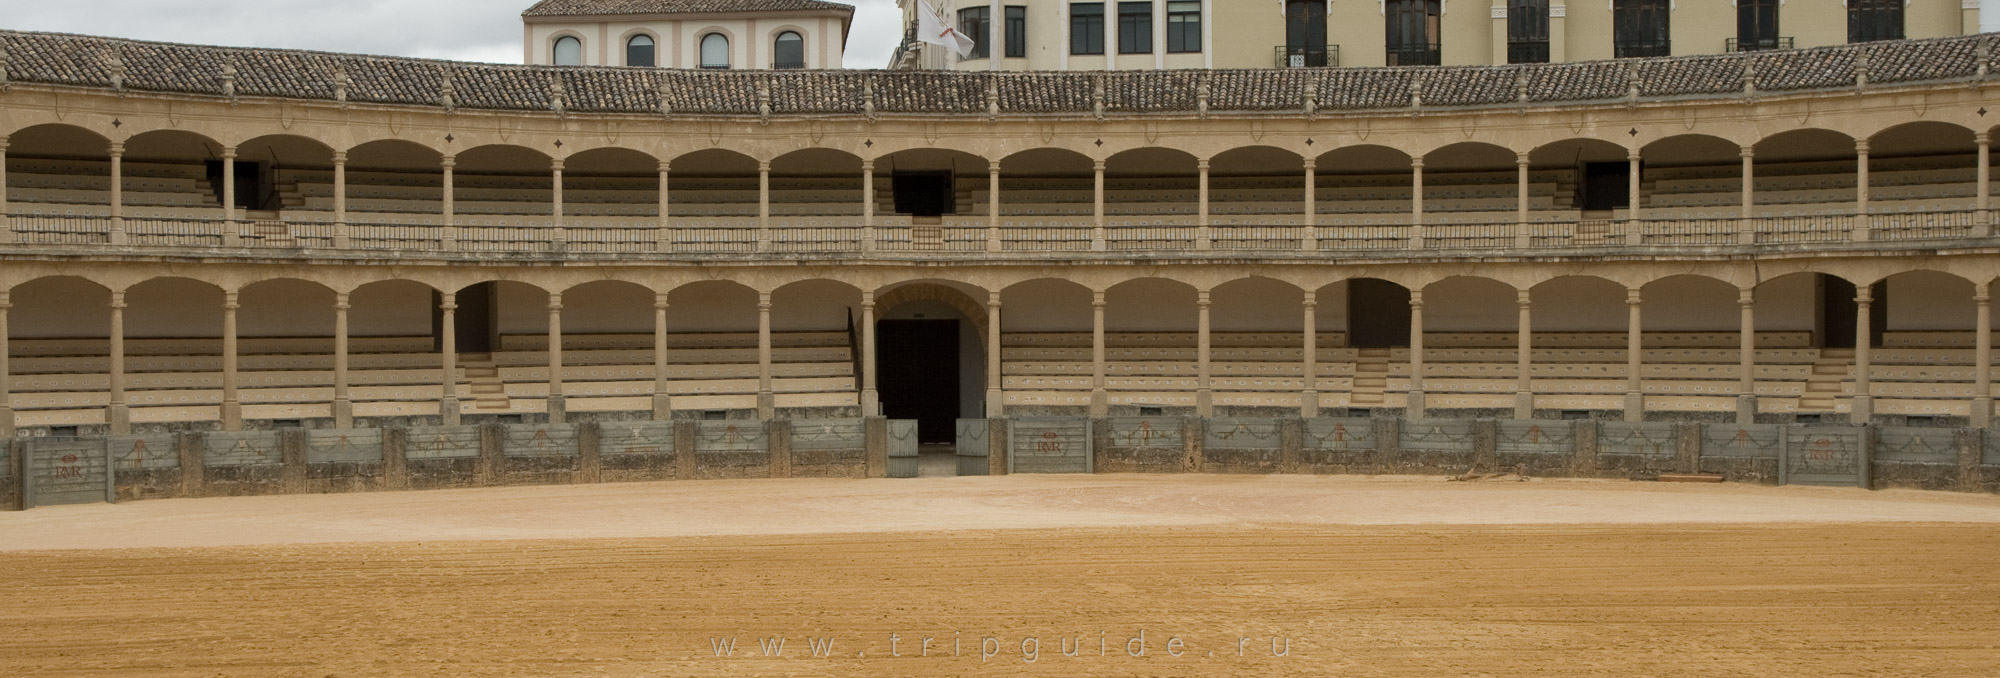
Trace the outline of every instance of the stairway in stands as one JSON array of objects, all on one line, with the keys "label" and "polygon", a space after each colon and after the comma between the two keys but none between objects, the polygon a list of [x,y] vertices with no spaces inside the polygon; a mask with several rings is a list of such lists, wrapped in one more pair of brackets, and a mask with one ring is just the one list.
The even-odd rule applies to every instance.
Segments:
[{"label": "stairway in stands", "polygon": [[460,355],[458,363],[463,370],[465,382],[469,384],[474,410],[507,410],[511,408],[511,401],[507,394],[497,366],[490,354],[469,354]]},{"label": "stairway in stands", "polygon": [[1855,356],[1855,349],[1822,349],[1818,358],[1813,364],[1811,372],[1798,406],[1799,412],[1834,412],[1836,399],[1842,394],[1842,386],[1850,375]]},{"label": "stairway in stands", "polygon": [[1391,355],[1390,349],[1363,348],[1359,350],[1359,357],[1356,363],[1350,400],[1350,406],[1358,408],[1380,407],[1384,405],[1384,393],[1386,389]]}]

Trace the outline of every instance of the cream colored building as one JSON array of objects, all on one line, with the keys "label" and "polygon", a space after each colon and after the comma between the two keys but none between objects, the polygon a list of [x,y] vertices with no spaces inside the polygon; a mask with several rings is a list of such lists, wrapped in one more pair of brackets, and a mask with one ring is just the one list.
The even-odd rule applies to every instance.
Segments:
[{"label": "cream colored building", "polygon": [[524,63],[535,65],[620,66],[723,70],[736,69],[819,69],[840,67],[854,9],[849,5],[818,0],[543,0],[524,12]]},{"label": "cream colored building", "polygon": [[[1063,0],[938,0],[931,4],[947,14],[948,23],[982,43],[971,57],[960,58],[939,47],[910,40],[892,57],[891,68],[982,70],[1105,70],[1209,68],[1231,69],[1313,66],[1460,65],[1588,61],[1633,56],[1684,56],[1753,49],[1806,48],[1884,39],[1944,37],[1980,33],[1980,0],[1339,0],[1113,0],[1109,3]],[[917,0],[899,0],[908,26],[914,26]],[[2000,22],[2000,4],[1988,0],[1987,23]]]}]

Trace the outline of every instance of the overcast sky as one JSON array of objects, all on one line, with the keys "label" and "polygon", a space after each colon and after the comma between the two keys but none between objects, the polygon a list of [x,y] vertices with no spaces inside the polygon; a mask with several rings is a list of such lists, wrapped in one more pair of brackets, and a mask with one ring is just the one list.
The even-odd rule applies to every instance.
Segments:
[{"label": "overcast sky", "polygon": [[[0,0],[0,29],[49,31],[198,44],[304,49],[503,63],[521,63],[521,14],[533,0]],[[844,60],[848,68],[882,68],[901,37],[894,0],[834,0],[858,7]]]}]

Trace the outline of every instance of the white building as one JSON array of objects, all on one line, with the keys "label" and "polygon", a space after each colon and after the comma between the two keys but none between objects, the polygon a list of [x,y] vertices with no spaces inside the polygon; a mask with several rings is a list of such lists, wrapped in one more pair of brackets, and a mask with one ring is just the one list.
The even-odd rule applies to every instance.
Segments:
[{"label": "white building", "polygon": [[806,69],[839,68],[854,10],[850,5],[819,0],[543,0],[524,12],[524,63],[538,65],[617,66],[722,69]]}]

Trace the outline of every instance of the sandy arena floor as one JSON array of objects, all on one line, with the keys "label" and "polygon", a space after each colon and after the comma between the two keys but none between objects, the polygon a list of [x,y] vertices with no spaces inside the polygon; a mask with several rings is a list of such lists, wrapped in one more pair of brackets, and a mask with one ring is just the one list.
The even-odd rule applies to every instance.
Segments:
[{"label": "sandy arena floor", "polygon": [[2000,666],[2000,497],[1932,493],[1575,481],[1447,483],[1436,479],[1332,477],[1019,477],[958,479],[725,481],[166,501],[0,513],[0,676],[685,676],[735,675],[1558,676],[1995,676]]}]

